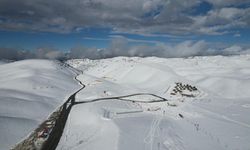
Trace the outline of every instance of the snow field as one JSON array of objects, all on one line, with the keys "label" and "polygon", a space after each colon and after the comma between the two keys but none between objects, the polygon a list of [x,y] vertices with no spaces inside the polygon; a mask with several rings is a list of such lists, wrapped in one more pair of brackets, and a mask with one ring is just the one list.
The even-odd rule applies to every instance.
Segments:
[{"label": "snow field", "polygon": [[[88,104],[81,104],[76,107],[78,113],[70,116],[71,120],[67,124],[66,129],[70,134],[65,132],[60,142],[58,149],[63,149],[66,147],[75,147],[72,149],[96,149],[96,145],[100,144],[105,145],[100,149],[139,150],[137,149],[154,150],[166,149],[177,150],[197,150],[202,149],[207,150],[214,149],[233,150],[237,149],[244,150],[248,150],[250,146],[249,142],[250,138],[250,120],[248,116],[250,112],[250,94],[248,90],[250,86],[250,56],[248,55],[224,57],[222,56],[206,57],[182,58],[165,59],[153,57],[145,58],[133,58],[119,57],[110,59],[96,60],[70,60],[68,63],[77,68],[83,70],[84,74],[79,77],[83,83],[86,83],[86,89],[82,90],[77,96],[77,101],[88,101],[92,99],[133,94],[136,93],[152,93],[170,100],[168,102],[150,103],[131,102],[118,100],[101,101]],[[146,101],[157,100],[156,97],[145,95],[124,98],[127,100]],[[94,116],[99,120],[94,122],[90,121],[88,117],[78,117],[86,114],[86,110],[96,110],[87,116]],[[80,137],[73,140],[70,139],[75,133],[87,136],[83,138]],[[115,141],[112,143],[102,143],[105,141],[97,137],[102,137]],[[177,94],[171,94],[176,88],[177,82],[185,86],[177,87]],[[188,90],[182,87],[194,87],[198,90]],[[107,124],[110,128],[103,132]],[[114,131],[110,136],[110,130]],[[77,131],[71,131],[72,128]]]},{"label": "snow field", "polygon": [[1,125],[0,132],[0,149],[3,150],[9,149],[18,142],[24,138],[32,131],[37,128],[39,124],[45,120],[52,112],[66,100],[67,96],[71,94],[75,90],[79,88],[78,83],[72,78],[76,75],[73,71],[66,68],[57,62],[45,60],[24,60],[0,65],[0,127]]}]

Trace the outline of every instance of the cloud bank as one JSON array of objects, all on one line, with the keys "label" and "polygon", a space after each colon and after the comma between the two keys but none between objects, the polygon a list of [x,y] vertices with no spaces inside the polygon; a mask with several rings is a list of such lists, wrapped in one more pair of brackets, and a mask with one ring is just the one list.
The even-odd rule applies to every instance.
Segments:
[{"label": "cloud bank", "polygon": [[126,56],[131,57],[135,56],[142,57],[148,57],[153,56],[165,58],[189,57],[196,56],[202,56],[223,55],[227,56],[231,55],[250,54],[250,49],[242,47],[243,46],[234,45],[222,48],[218,47],[211,48],[210,43],[201,40],[199,41],[187,41],[181,42],[177,44],[170,44],[158,43],[152,46],[144,44],[137,45],[131,46],[128,39],[120,37],[116,37],[118,38],[113,38],[110,44],[107,48],[103,49],[84,47],[76,47],[72,48],[69,52],[64,52],[51,48],[39,48],[33,51],[29,51],[13,49],[5,48],[0,48],[0,59],[6,59],[15,60],[36,58],[43,59],[57,59],[61,60],[70,59],[83,58],[96,59],[109,58],[119,56]]},{"label": "cloud bank", "polygon": [[61,51],[50,48],[39,48],[33,51],[23,50],[11,48],[0,48],[0,59],[15,60],[32,59],[65,59],[65,54]]}]

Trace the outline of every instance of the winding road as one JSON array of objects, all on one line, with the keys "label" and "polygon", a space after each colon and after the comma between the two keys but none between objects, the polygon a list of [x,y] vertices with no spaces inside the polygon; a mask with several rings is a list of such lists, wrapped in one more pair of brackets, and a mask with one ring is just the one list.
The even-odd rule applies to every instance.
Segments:
[{"label": "winding road", "polygon": [[[78,73],[77,74],[74,78],[82,87],[72,94],[67,100],[61,107],[62,108],[58,118],[56,119],[55,124],[55,125],[49,135],[48,138],[43,144],[41,149],[44,150],[55,150],[58,144],[63,133],[64,129],[66,123],[71,110],[74,105],[78,105],[80,104],[96,102],[100,101],[115,100],[125,101],[143,103],[154,103],[159,102],[168,101],[167,99],[154,94],[148,93],[139,93],[127,95],[110,97],[100,98],[84,101],[80,101],[76,102],[75,99],[76,99],[75,96],[82,90],[86,87],[77,77],[81,74]],[[140,95],[147,95],[152,96],[158,98],[158,100],[145,101],[141,101],[137,100],[125,99],[127,98],[135,96],[139,96]],[[66,66],[70,68],[75,70],[76,69],[66,64]],[[80,70],[77,71],[79,71],[83,74],[84,73]]]}]

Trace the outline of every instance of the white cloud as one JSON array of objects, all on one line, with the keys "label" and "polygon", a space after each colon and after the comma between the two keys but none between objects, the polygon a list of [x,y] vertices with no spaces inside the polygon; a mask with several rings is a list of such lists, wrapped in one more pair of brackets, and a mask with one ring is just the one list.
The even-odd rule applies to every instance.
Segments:
[{"label": "white cloud", "polygon": [[[158,33],[175,35],[200,34],[219,34],[224,32],[223,30],[229,30],[232,28],[249,27],[250,23],[250,12],[249,8],[240,8],[236,6],[246,4],[246,0],[206,0],[214,5],[210,12],[201,16],[196,16],[185,12],[198,6],[203,0],[119,0],[60,0],[62,1],[54,0],[11,0],[0,0],[0,29],[34,31],[64,32],[70,32],[77,31],[86,27],[108,27],[114,29],[114,31],[131,33],[148,34]],[[151,16],[146,14],[156,11],[156,14]]]},{"label": "white cloud", "polygon": [[216,15],[222,18],[231,19],[237,19],[237,18],[242,16],[243,14],[244,16],[245,11],[244,9],[232,8],[222,8],[222,9],[216,12],[217,13]]},{"label": "white cloud", "polygon": [[108,38],[102,38],[88,37],[84,37],[82,38],[86,40],[90,40],[103,41],[108,41],[110,39]]},{"label": "white cloud", "polygon": [[194,19],[194,23],[192,26],[193,30],[196,29],[197,31],[198,32],[206,34],[218,34],[216,35],[223,34],[233,32],[229,29],[237,28],[241,28],[249,26],[249,25],[246,18],[250,17],[250,13],[249,15],[250,10],[249,8],[245,9],[235,8],[218,8],[220,9],[215,9],[210,11],[205,15],[192,17],[193,21]]},{"label": "white cloud", "polygon": [[202,40],[198,41],[185,41],[175,44],[170,44],[158,43],[155,45],[148,45],[142,44],[134,46],[129,45],[129,41],[125,38],[114,38],[110,44],[108,48],[100,50],[96,48],[88,48],[80,47],[71,50],[71,57],[76,58],[87,58],[96,59],[112,57],[119,56],[139,56],[141,57],[152,56],[169,58],[176,57],[184,57],[197,56],[220,55],[231,55],[246,54],[250,54],[250,49],[244,48],[240,46],[236,45],[228,46],[223,48],[219,47],[211,47],[210,44]]},{"label": "white cloud", "polygon": [[211,3],[216,7],[222,7],[236,5],[243,5],[249,3],[249,1],[247,0],[205,0]]},{"label": "white cloud", "polygon": [[119,39],[126,40],[128,42],[141,43],[145,43],[154,44],[159,43],[159,41],[151,40],[143,40],[128,38],[121,35],[117,35],[119,34],[115,35],[109,35],[110,39],[109,40]]},{"label": "white cloud", "polygon": [[81,47],[73,47],[67,55],[67,58],[64,52],[57,50],[49,48],[40,48],[34,51],[22,51],[14,49],[0,48],[0,59],[10,59],[17,60],[31,58],[55,59],[76,58],[84,58],[97,59],[113,57],[120,56],[141,56],[139,57],[153,56],[166,58],[179,57],[201,56],[216,55],[233,55],[246,54],[250,54],[250,49],[248,48],[237,45],[228,46],[223,48],[214,46],[215,47],[211,47],[211,43],[208,43],[202,40],[198,41],[184,41],[176,44],[156,43],[156,45],[149,45],[143,44],[131,46],[126,38],[113,38],[111,42],[109,47],[104,49]]},{"label": "white cloud", "polygon": [[237,33],[233,35],[235,36],[233,37],[241,37],[241,34]]}]

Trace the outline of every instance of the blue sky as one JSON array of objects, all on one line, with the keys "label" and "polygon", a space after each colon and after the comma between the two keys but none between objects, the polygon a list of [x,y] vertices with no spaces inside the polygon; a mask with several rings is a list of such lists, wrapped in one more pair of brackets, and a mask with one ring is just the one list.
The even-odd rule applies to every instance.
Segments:
[{"label": "blue sky", "polygon": [[116,37],[122,36],[123,37],[132,40],[128,43],[132,45],[141,44],[153,45],[157,42],[168,43],[177,43],[182,42],[186,40],[204,40],[211,43],[219,43],[227,45],[232,45],[236,44],[239,45],[246,46],[250,45],[249,40],[250,42],[250,30],[243,29],[239,30],[239,37],[233,34],[213,35],[200,35],[170,36],[166,35],[166,36],[157,35],[151,36],[147,36],[135,34],[129,34],[123,33],[117,34],[108,29],[89,29],[89,28],[77,33],[62,33],[40,32],[34,32],[12,31],[0,31],[0,47],[17,48],[31,50],[41,47],[51,47],[65,51],[69,51],[72,47],[81,46],[101,48],[105,48],[109,46],[113,36]]},{"label": "blue sky", "polygon": [[[93,54],[99,49],[109,49],[114,46],[118,39],[127,45],[124,51],[132,49],[137,50],[139,46],[153,49],[158,46],[162,47],[173,47],[189,42],[193,44],[197,43],[201,41],[206,44],[207,49],[218,49],[236,46],[241,47],[241,51],[250,49],[250,1],[246,0],[232,0],[228,1],[214,0],[188,0],[184,1],[180,0],[119,0],[115,1],[109,0],[75,0],[69,1],[63,0],[59,2],[55,0],[39,0],[39,4],[31,0],[25,0],[21,1],[15,0],[10,1],[6,0],[0,1],[0,48],[12,48],[20,50],[28,50],[32,51],[42,47],[51,48],[62,51],[69,51],[76,47],[93,48]],[[144,50],[139,50],[141,55]]]}]

